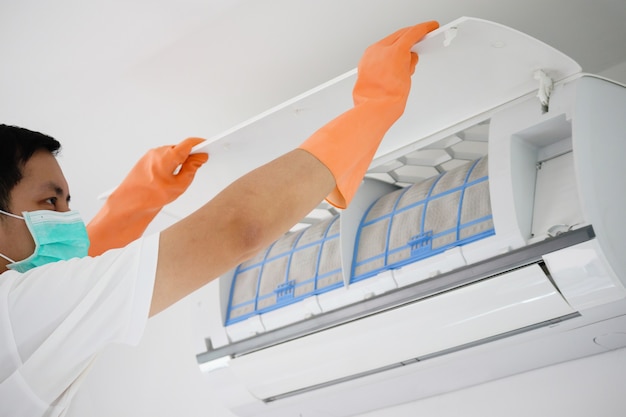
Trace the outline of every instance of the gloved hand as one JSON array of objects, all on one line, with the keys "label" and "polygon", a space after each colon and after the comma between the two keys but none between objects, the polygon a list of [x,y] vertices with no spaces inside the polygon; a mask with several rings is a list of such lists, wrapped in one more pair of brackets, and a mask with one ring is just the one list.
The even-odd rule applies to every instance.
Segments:
[{"label": "gloved hand", "polygon": [[354,107],[341,115],[317,131],[303,143],[300,147],[313,155],[329,169],[335,178],[336,188],[327,198],[328,202],[339,208],[345,208],[349,203],[356,192],[367,170],[384,135],[404,111],[410,90],[411,78],[418,60],[417,54],[411,52],[411,48],[428,33],[440,27],[437,22],[431,21],[402,29],[367,48],[358,66],[358,75],[353,92]]},{"label": "gloved hand", "polygon": [[[194,146],[205,140],[197,138],[189,138],[174,146],[165,146],[149,150],[135,165],[123,181],[108,198],[102,208],[87,226],[90,241],[89,256],[97,256],[110,249],[122,247],[139,238],[163,206],[173,201],[185,191],[191,183],[198,168],[208,160],[208,153],[189,154]],[[174,175],[179,166],[180,170]]]}]

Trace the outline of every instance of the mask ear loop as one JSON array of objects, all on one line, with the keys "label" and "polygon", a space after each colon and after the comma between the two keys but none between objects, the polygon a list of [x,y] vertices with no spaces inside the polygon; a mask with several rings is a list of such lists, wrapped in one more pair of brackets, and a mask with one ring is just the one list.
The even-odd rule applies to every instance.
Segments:
[{"label": "mask ear loop", "polygon": [[23,220],[25,220],[24,217],[8,212],[4,211],[5,210],[0,210],[0,213],[7,215],[7,216]]},{"label": "mask ear loop", "polygon": [[0,257],[6,260],[11,263],[16,263],[16,261],[15,261],[10,258],[6,256],[1,253],[0,252]]},{"label": "mask ear loop", "polygon": [[[10,217],[16,218],[18,219],[25,220],[24,217],[16,215],[12,213],[4,211],[5,210],[0,210],[0,214],[1,213]],[[11,263],[15,263],[17,262],[8,257],[0,253],[0,257],[6,260]]]}]

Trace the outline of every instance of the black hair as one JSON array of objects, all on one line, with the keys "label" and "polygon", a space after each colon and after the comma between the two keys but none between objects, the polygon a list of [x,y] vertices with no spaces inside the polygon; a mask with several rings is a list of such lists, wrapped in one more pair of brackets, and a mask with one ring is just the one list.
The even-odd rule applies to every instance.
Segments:
[{"label": "black hair", "polygon": [[0,124],[0,209],[7,211],[10,203],[10,194],[13,188],[20,182],[23,177],[23,167],[36,151],[41,150],[46,150],[56,156],[59,151],[61,146],[59,142],[53,138],[47,135],[20,127]]}]

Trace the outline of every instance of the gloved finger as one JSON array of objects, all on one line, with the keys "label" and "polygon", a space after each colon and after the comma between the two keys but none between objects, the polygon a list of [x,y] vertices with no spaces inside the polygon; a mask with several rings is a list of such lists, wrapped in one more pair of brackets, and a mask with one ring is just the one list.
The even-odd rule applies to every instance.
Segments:
[{"label": "gloved finger", "polygon": [[196,137],[191,137],[182,141],[177,145],[174,147],[176,148],[186,152],[187,154],[191,151],[193,147],[203,142],[205,142],[205,139]]},{"label": "gloved finger", "polygon": [[189,179],[189,180],[193,179],[198,168],[208,161],[209,157],[208,153],[197,153],[189,156],[185,162],[180,166],[180,170],[177,172],[176,176],[181,178],[185,177]]},{"label": "gloved finger", "polygon": [[178,144],[170,148],[171,154],[172,152],[174,165],[177,166],[181,164],[186,160],[194,146],[195,146],[205,141],[205,139],[195,137],[191,137],[184,140]]},{"label": "gloved finger", "polygon": [[410,72],[410,73],[412,76],[415,71],[416,66],[419,60],[419,57],[417,53],[411,52]]},{"label": "gloved finger", "polygon": [[410,27],[405,27],[401,29],[400,29],[380,40],[373,45],[388,46],[394,44],[406,31],[410,29]]},{"label": "gloved finger", "polygon": [[438,28],[439,27],[439,23],[435,21],[427,21],[408,28],[399,35],[397,42],[399,47],[403,49],[410,49],[419,41],[430,32]]}]

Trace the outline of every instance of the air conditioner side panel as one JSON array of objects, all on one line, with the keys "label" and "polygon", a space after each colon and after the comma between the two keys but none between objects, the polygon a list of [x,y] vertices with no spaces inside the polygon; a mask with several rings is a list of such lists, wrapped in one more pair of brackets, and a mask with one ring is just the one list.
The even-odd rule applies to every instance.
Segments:
[{"label": "air conditioner side panel", "polygon": [[626,176],[626,165],[623,160],[626,153],[626,118],[623,113],[626,108],[626,87],[593,76],[585,76],[580,79],[577,86],[573,125],[573,137],[574,155],[582,207],[587,219],[593,226],[603,255],[612,268],[616,278],[626,285],[626,239],[626,220],[624,214],[626,206],[626,194],[623,181]]}]

